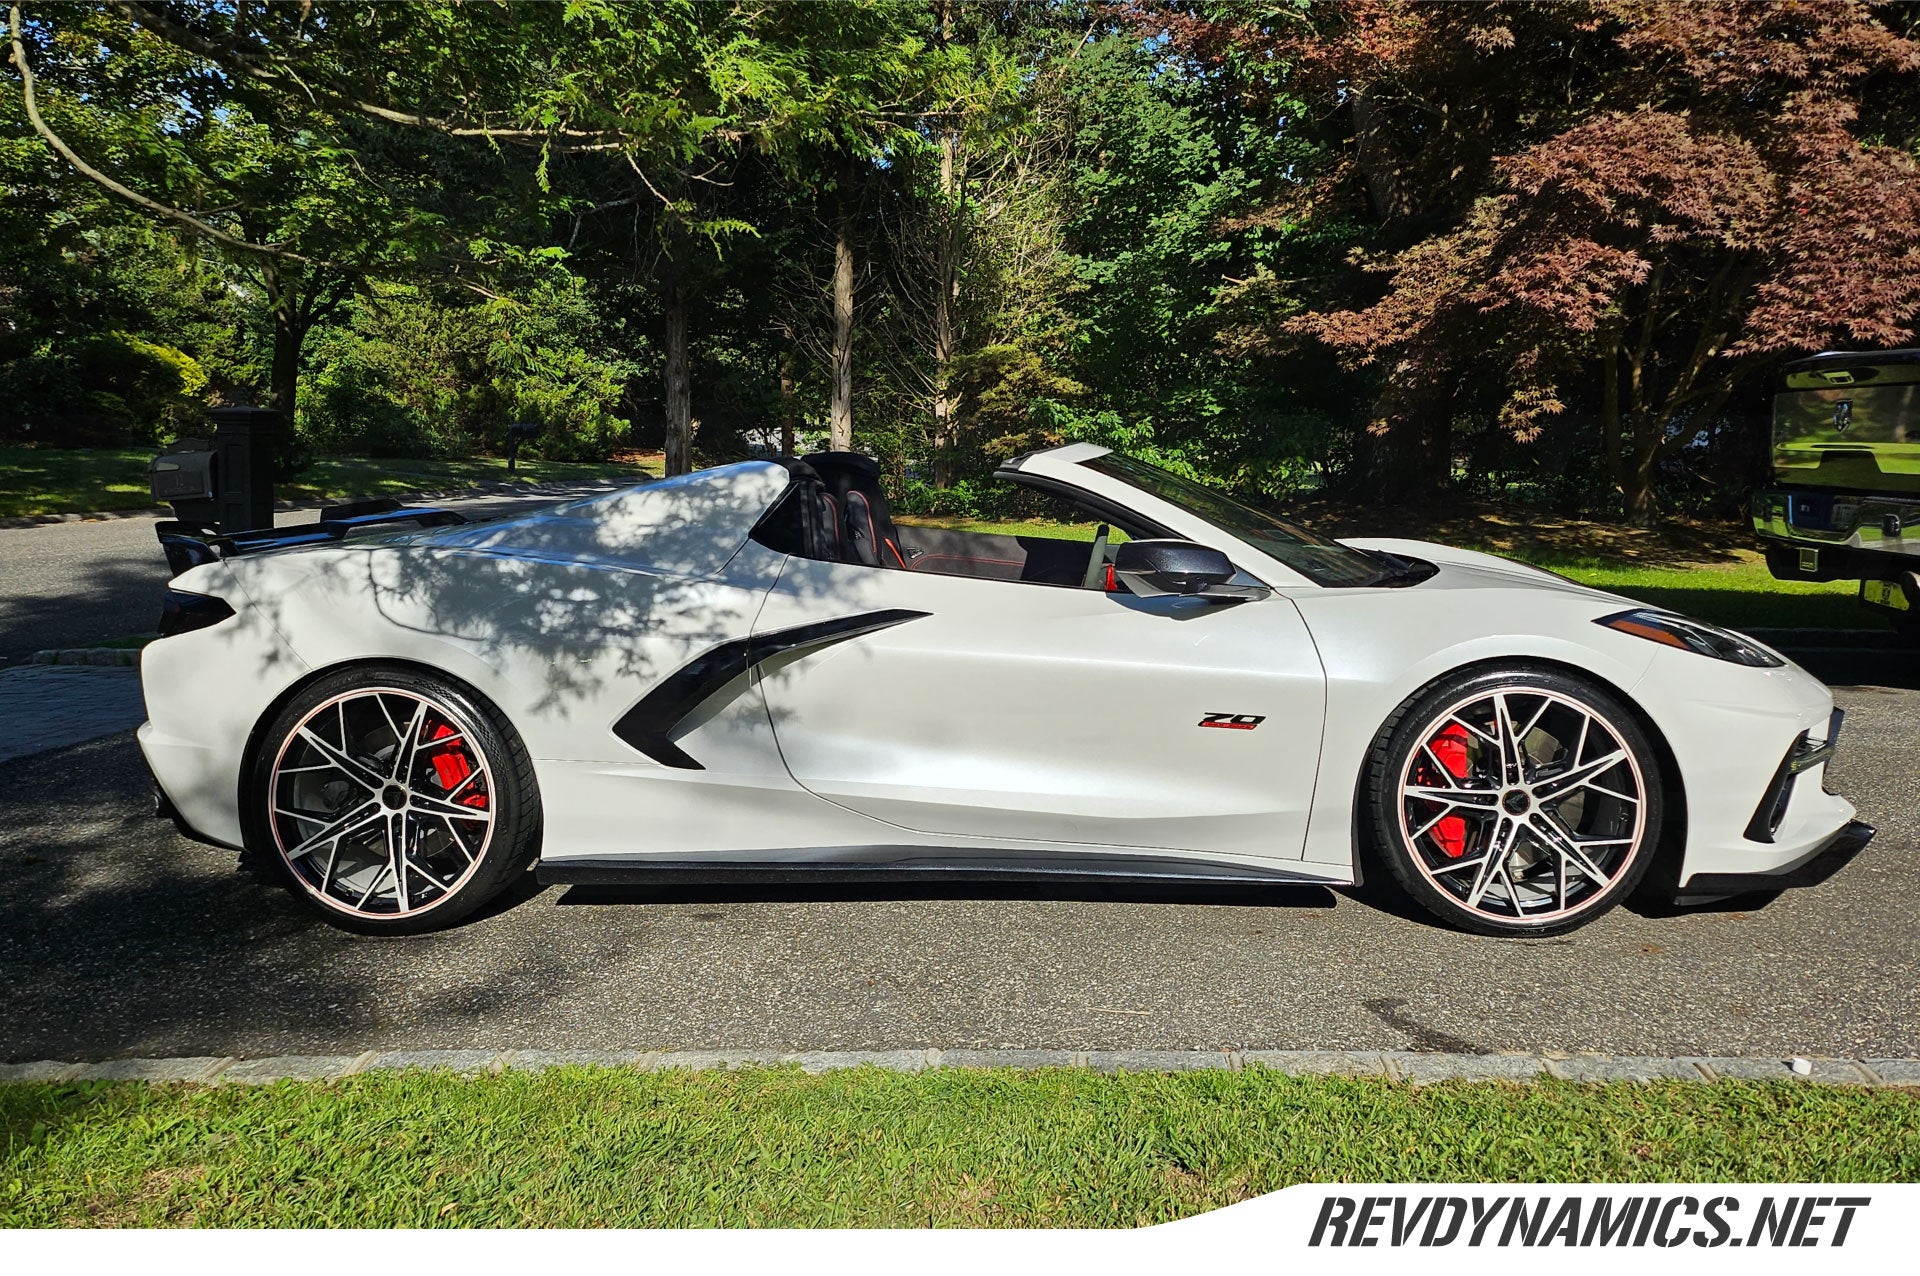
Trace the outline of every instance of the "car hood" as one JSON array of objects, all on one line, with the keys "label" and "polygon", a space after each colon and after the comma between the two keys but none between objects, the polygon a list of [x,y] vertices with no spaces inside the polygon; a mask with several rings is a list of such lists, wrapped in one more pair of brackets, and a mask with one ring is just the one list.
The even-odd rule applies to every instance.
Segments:
[{"label": "car hood", "polygon": [[1340,543],[1364,550],[1380,551],[1433,563],[1439,570],[1435,576],[1415,587],[1424,590],[1505,588],[1536,590],[1587,598],[1601,605],[1618,608],[1643,606],[1630,599],[1578,583],[1548,571],[1491,554],[1420,541],[1392,538],[1343,539]]}]

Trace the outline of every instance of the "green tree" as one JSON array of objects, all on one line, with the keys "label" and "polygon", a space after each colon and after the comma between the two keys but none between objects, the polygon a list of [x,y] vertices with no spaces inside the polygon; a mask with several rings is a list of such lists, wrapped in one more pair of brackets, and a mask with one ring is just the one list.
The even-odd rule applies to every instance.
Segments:
[{"label": "green tree", "polygon": [[1373,491],[1394,498],[1445,486],[1455,457],[1450,424],[1480,405],[1521,443],[1574,404],[1590,414],[1607,474],[1634,521],[1656,517],[1658,467],[1704,437],[1734,393],[1782,353],[1838,344],[1910,341],[1920,312],[1920,181],[1908,146],[1920,128],[1920,46],[1891,30],[1869,4],[1853,3],[1671,5],[1622,0],[1576,5],[1431,6],[1388,0],[1352,1],[1276,14],[1232,3],[1161,18],[1191,59],[1261,68],[1328,130],[1323,163],[1270,173],[1270,221],[1365,223],[1345,295],[1328,289],[1309,313],[1277,312],[1244,335],[1250,348],[1286,346],[1308,336],[1381,375],[1366,476]]}]

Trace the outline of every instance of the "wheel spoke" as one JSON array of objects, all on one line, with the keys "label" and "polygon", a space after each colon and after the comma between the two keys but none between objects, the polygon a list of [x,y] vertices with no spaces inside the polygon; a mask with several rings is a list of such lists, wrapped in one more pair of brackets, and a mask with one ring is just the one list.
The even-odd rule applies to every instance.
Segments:
[{"label": "wheel spoke", "polygon": [[427,707],[423,701],[416,701],[415,710],[402,737],[396,747],[391,778],[404,783],[412,776],[414,762],[418,751],[418,738]]},{"label": "wheel spoke", "polygon": [[1407,798],[1455,805],[1479,812],[1490,812],[1498,807],[1499,794],[1487,790],[1465,789],[1409,785],[1404,792]]},{"label": "wheel spoke", "polygon": [[326,757],[346,778],[373,792],[377,792],[387,781],[386,777],[382,777],[353,758],[342,748],[334,746],[309,728],[302,726],[299,730],[299,737]]},{"label": "wheel spoke", "polygon": [[396,882],[396,900],[399,912],[404,913],[411,910],[405,872],[406,858],[403,842],[404,832],[404,816],[396,814],[386,817],[386,843],[390,867]]},{"label": "wheel spoke", "polygon": [[449,818],[481,823],[491,823],[492,811],[465,806],[415,792],[410,796],[409,801],[413,809]]},{"label": "wheel spoke", "polygon": [[1458,725],[1481,740],[1497,748],[1500,743],[1498,735],[1489,733],[1476,725],[1454,714],[1448,717],[1445,725]]},{"label": "wheel spoke", "polygon": [[372,698],[394,736],[397,750],[402,734],[397,721],[387,707],[385,695],[375,693]]},{"label": "wheel spoke", "polygon": [[447,817],[442,815],[438,817],[446,824],[449,836],[454,846],[460,850],[466,858],[468,863],[472,864],[476,858],[475,854],[466,844],[465,839],[460,836],[457,826]]},{"label": "wheel spoke", "polygon": [[1429,832],[1457,808],[1457,804],[1450,802],[1445,802],[1441,807],[1440,811],[1436,814],[1417,830],[1410,834],[1410,839],[1417,842],[1419,838]]},{"label": "wheel spoke", "polygon": [[309,854],[322,843],[330,840],[336,842],[378,818],[377,814],[370,814],[377,805],[370,801],[360,804],[286,853],[290,861],[302,858]]},{"label": "wheel spoke", "polygon": [[1503,693],[1495,697],[1497,731],[1501,756],[1501,780],[1504,785],[1522,785],[1528,780],[1522,739],[1515,728],[1507,695]]},{"label": "wheel spoke", "polygon": [[1541,800],[1559,796],[1572,789],[1589,783],[1594,777],[1598,776],[1628,760],[1629,756],[1624,750],[1614,750],[1593,761],[1576,765],[1570,769],[1541,779],[1535,786],[1535,798]]},{"label": "wheel spoke", "polygon": [[1580,842],[1563,828],[1552,817],[1544,815],[1530,822],[1530,828],[1563,863],[1569,861],[1599,886],[1603,888],[1613,881],[1587,855]]},{"label": "wheel spoke", "polygon": [[391,864],[382,864],[372,879],[364,893],[360,896],[355,905],[356,911],[364,911],[366,904],[391,870]]},{"label": "wheel spoke", "polygon": [[1540,706],[1528,721],[1525,727],[1520,730],[1518,738],[1523,746],[1526,740],[1533,732],[1548,710],[1554,703],[1551,699],[1543,698]]},{"label": "wheel spoke", "polygon": [[1501,871],[1508,853],[1511,849],[1515,825],[1509,820],[1501,819],[1492,837],[1480,871],[1476,876],[1466,898],[1467,907],[1478,908],[1497,871]]},{"label": "wheel spoke", "polygon": [[337,862],[341,838],[335,838],[330,844],[328,857],[319,888],[320,892],[323,896],[329,892]]},{"label": "wheel spoke", "polygon": [[1523,912],[1516,885],[1513,880],[1506,860],[1503,858],[1498,868],[1498,876],[1504,887],[1508,903],[1516,917]]},{"label": "wheel spoke", "polygon": [[[407,834],[406,838],[408,863],[415,873],[443,891],[452,889],[452,883],[438,878],[419,859],[421,845],[425,838],[425,830],[420,822],[409,812],[404,818],[407,825]],[[469,864],[473,858],[468,855]]]},{"label": "wheel spoke", "polygon": [[468,775],[453,788],[442,795],[440,800],[451,801],[470,786],[482,774],[477,768],[469,771]]}]

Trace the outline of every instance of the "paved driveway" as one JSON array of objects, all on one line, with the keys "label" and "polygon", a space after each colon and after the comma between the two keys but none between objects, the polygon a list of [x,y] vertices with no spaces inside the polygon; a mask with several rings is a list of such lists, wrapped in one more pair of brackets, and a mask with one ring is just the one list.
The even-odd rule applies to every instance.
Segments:
[{"label": "paved driveway", "polygon": [[1823,887],[1713,910],[1618,912],[1569,937],[1503,942],[1443,931],[1384,896],[1357,898],[1318,889],[1211,892],[1100,888],[1061,899],[1017,890],[689,889],[626,893],[526,886],[503,906],[446,934],[410,940],[353,939],[312,919],[279,891],[238,874],[230,854],[186,842],[146,814],[146,780],[127,734],[0,764],[0,981],[10,1004],[0,1020],[0,1059],[355,1053],[366,1048],[879,1049],[917,1047],[1519,1049],[1658,1054],[1920,1054],[1920,813],[1920,693],[1852,687],[1839,694],[1852,715],[1832,776],[1882,833],[1861,859]]}]

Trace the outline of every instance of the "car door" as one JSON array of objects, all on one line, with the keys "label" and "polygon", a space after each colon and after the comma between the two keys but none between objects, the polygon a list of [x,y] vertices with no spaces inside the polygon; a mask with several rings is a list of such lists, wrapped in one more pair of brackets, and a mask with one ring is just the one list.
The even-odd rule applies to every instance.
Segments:
[{"label": "car door", "polygon": [[918,833],[1078,847],[1139,847],[1218,858],[1283,859],[1299,857],[1315,779],[1325,700],[1321,665],[1298,610],[1283,596],[1235,604],[866,567],[790,557],[755,623],[755,642],[782,653],[760,663],[763,690],[781,753],[794,778],[813,793],[858,812]]}]

